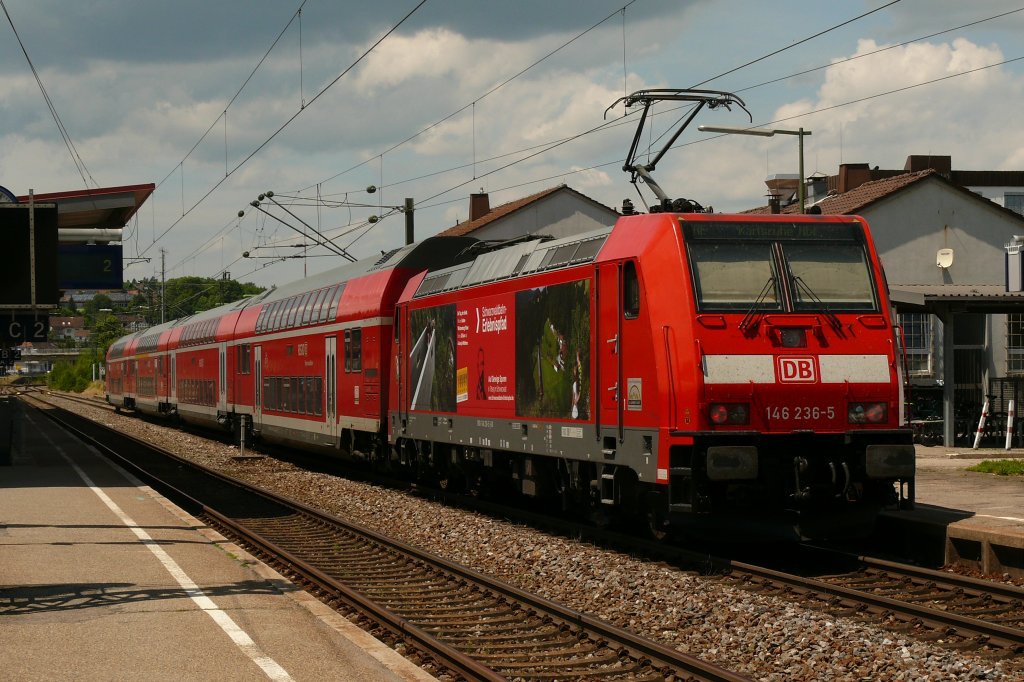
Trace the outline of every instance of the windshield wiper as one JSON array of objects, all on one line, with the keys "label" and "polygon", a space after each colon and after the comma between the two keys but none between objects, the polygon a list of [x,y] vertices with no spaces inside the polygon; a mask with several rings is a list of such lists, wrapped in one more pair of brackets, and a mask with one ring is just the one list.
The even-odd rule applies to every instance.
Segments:
[{"label": "windshield wiper", "polygon": [[841,321],[815,293],[800,276],[793,276],[792,281],[798,290],[803,291],[814,303],[818,305],[835,332],[840,333],[842,326]]},{"label": "windshield wiper", "polygon": [[745,332],[749,326],[753,325],[755,317],[761,312],[761,307],[768,295],[769,291],[773,290],[775,286],[775,279],[774,275],[768,278],[761,291],[739,324],[739,329]]}]

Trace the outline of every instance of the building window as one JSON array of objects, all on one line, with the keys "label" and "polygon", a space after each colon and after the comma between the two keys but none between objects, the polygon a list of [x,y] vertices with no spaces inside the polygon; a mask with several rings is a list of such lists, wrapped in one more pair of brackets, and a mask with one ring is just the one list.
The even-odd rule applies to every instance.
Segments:
[{"label": "building window", "polygon": [[1024,314],[1015,313],[1006,315],[1007,330],[1006,334],[1007,358],[1007,375],[1019,375],[1024,374]]},{"label": "building window", "polygon": [[1024,215],[1024,193],[1004,193],[1004,207],[1023,215]]},{"label": "building window", "polygon": [[899,323],[903,331],[904,342],[908,371],[911,376],[932,375],[932,362],[933,332],[932,315],[924,313],[908,313],[899,315]]}]

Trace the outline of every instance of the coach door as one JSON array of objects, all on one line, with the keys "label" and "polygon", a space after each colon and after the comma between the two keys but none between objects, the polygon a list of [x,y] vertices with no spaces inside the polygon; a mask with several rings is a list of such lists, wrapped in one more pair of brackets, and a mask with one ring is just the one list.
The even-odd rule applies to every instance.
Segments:
[{"label": "coach door", "polygon": [[602,437],[602,449],[614,451],[623,438],[622,415],[623,404],[622,389],[622,319],[621,263],[604,263],[596,267],[595,303],[597,314],[594,322],[597,365],[595,372],[597,389],[594,394],[597,418],[597,436]]},{"label": "coach door", "polygon": [[337,358],[336,354],[337,348],[337,339],[333,336],[327,336],[325,346],[325,422],[327,433],[333,441],[338,435],[337,418]]},{"label": "coach door", "polygon": [[219,369],[218,380],[219,384],[218,405],[218,410],[227,412],[227,374],[226,351],[226,343],[222,341],[219,345]]},{"label": "coach door", "polygon": [[170,384],[169,388],[170,402],[177,405],[176,361],[176,351],[171,351],[168,357],[170,365]]},{"label": "coach door", "polygon": [[263,384],[262,373],[262,350],[261,346],[257,345],[253,349],[253,370],[252,374],[254,383],[253,392],[253,428],[257,431],[261,430],[262,416]]}]

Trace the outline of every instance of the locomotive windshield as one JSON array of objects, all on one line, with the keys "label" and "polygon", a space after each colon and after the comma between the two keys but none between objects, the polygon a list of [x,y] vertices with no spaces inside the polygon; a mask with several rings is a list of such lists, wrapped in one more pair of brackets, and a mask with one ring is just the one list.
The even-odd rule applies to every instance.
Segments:
[{"label": "locomotive windshield", "polygon": [[855,223],[738,223],[684,222],[683,228],[698,306],[701,311],[776,310],[801,311],[877,311],[877,300],[860,226]]},{"label": "locomotive windshield", "polygon": [[781,298],[778,291],[778,282],[770,243],[719,242],[710,241],[690,243],[690,257],[700,309],[746,309],[757,300],[763,309],[781,309]]},{"label": "locomotive windshield", "polygon": [[790,280],[796,284],[792,288],[793,309],[798,310],[816,310],[825,305],[832,309],[861,310],[871,310],[875,307],[873,286],[863,247],[858,244],[826,243],[796,243],[782,245],[782,255],[788,268]]}]

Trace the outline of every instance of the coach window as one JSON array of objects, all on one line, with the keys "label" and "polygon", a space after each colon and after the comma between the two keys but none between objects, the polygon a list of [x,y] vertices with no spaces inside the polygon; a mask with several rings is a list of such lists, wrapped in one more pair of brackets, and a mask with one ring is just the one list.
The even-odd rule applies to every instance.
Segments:
[{"label": "coach window", "polygon": [[313,322],[322,323],[327,321],[327,307],[331,302],[331,297],[334,293],[334,288],[324,289],[324,294],[316,305],[316,309],[313,312]]},{"label": "coach window", "polygon": [[311,298],[315,296],[315,292],[308,292],[301,297],[301,298],[295,321],[295,326],[300,326],[306,323],[303,319],[306,318],[306,312],[310,303]]},{"label": "coach window", "polygon": [[635,263],[632,260],[625,263],[623,274],[623,312],[625,317],[629,319],[634,319],[638,317],[640,310],[640,287]]},{"label": "coach window", "polygon": [[301,301],[300,297],[292,297],[289,302],[289,309],[286,327],[291,328],[295,326],[297,315],[300,309]]},{"label": "coach window", "polygon": [[329,322],[334,321],[343,291],[344,291],[344,287],[340,285],[336,285],[332,290],[332,294],[330,298],[326,312],[326,318],[323,318],[322,321]]},{"label": "coach window", "polygon": [[277,318],[280,311],[280,301],[276,301],[269,304],[269,309],[268,318],[265,327],[265,331],[270,332],[275,331]]},{"label": "coach window", "polygon": [[361,371],[361,328],[352,329],[351,343],[352,347],[352,371],[357,372]]},{"label": "coach window", "polygon": [[273,330],[277,331],[283,328],[287,315],[287,299],[283,299],[277,302],[277,312],[274,319]]},{"label": "coach window", "polygon": [[251,346],[248,344],[242,344],[237,347],[238,357],[238,374],[249,374],[251,371]]},{"label": "coach window", "polygon": [[323,290],[319,290],[311,293],[310,297],[303,311],[302,320],[302,324],[305,325],[316,321],[313,313],[317,308],[320,301],[323,295]]},{"label": "coach window", "polygon": [[317,321],[321,323],[327,322],[330,316],[330,305],[334,295],[339,285],[335,285],[329,289],[321,302],[319,309],[317,312]]},{"label": "coach window", "polygon": [[352,341],[351,336],[352,332],[347,329],[344,333],[344,369],[346,373],[352,372]]}]

